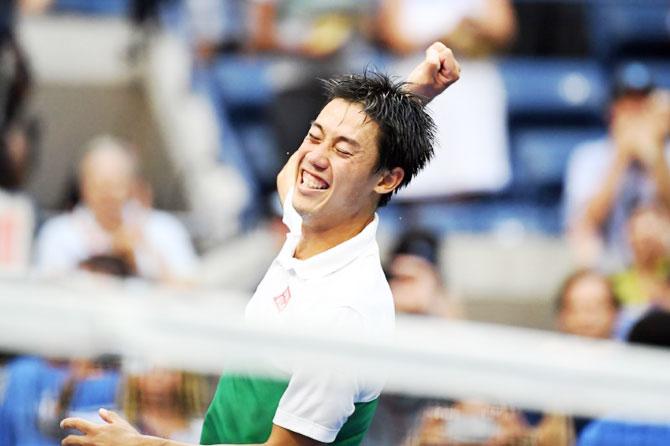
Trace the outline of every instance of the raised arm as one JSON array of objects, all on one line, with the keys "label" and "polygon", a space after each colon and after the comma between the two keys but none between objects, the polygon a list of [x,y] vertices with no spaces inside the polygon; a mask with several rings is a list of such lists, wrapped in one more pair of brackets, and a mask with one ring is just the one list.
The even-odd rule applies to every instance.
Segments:
[{"label": "raised arm", "polygon": [[425,105],[440,94],[460,78],[460,66],[453,53],[447,46],[440,42],[435,42],[426,49],[424,60],[418,65],[414,69],[408,77],[407,82],[408,84],[407,89],[411,92],[425,98]]}]

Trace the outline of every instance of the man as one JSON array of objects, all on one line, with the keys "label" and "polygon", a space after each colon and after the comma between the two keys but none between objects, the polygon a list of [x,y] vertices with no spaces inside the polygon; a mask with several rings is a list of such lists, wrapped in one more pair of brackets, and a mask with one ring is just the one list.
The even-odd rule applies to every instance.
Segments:
[{"label": "man", "polygon": [[626,222],[634,209],[641,205],[657,202],[666,208],[670,207],[670,148],[666,144],[670,129],[670,100],[666,92],[655,91],[651,74],[643,65],[635,63],[626,66],[616,74],[613,100],[610,110],[610,135],[606,138],[587,142],[576,148],[570,158],[565,182],[566,200],[566,220],[569,238],[580,264],[588,267],[599,266],[609,271],[615,271],[627,265],[631,258],[625,231]]},{"label": "man", "polygon": [[[450,50],[440,43],[435,43],[426,51],[426,58],[409,77],[411,92],[383,75],[348,76],[326,82],[330,101],[313,122],[302,144],[278,176],[277,187],[284,206],[284,221],[290,230],[286,242],[247,306],[246,317],[248,321],[285,327],[312,326],[328,332],[345,330],[365,339],[389,335],[393,327],[393,300],[381,267],[375,236],[377,223],[376,208],[386,203],[397,188],[406,185],[431,157],[434,125],[416,94],[421,94],[427,102],[459,78],[459,68]],[[253,444],[297,446],[331,443],[342,445],[358,445],[370,424],[381,388],[380,383],[358,378],[346,372],[315,370],[305,365],[279,364],[281,371],[286,373],[286,381],[263,380],[240,376],[223,376],[206,417],[201,444]],[[84,436],[67,436],[63,445],[179,445],[173,442],[139,435],[131,426],[112,413],[102,410],[100,414],[107,424],[97,425],[78,419],[65,419],[61,426],[80,430]]]},{"label": "man", "polygon": [[138,276],[159,281],[183,283],[192,279],[197,261],[196,255],[187,232],[178,220],[169,214],[152,209],[149,203],[143,203],[136,189],[141,185],[137,174],[138,166],[134,155],[119,141],[106,135],[91,140],[79,167],[79,183],[83,203],[71,212],[57,216],[46,222],[38,236],[36,258],[38,270],[47,275],[62,275],[77,269],[80,263],[96,255],[114,255],[123,258]]}]

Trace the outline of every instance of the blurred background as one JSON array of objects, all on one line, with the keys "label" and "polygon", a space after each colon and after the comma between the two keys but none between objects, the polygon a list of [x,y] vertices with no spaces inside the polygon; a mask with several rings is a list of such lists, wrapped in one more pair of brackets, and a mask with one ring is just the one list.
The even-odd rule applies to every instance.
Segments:
[{"label": "blurred background", "polygon": [[[462,80],[429,105],[438,126],[438,144],[434,162],[382,210],[378,237],[398,312],[550,330],[589,338],[628,340],[640,323],[652,323],[656,345],[669,345],[666,311],[670,310],[670,6],[666,0],[5,0],[0,4],[0,293],[19,283],[58,284],[93,290],[112,286],[115,290],[170,290],[187,300],[190,294],[250,296],[282,244],[284,235],[274,178],[325,103],[319,79],[350,72],[380,70],[404,78],[434,40],[441,40],[454,51],[462,66]],[[155,380],[119,372],[114,357],[93,362],[19,356],[9,350],[1,361],[5,364],[0,394],[32,395],[0,410],[0,444],[52,444],[57,436],[49,420],[75,407],[116,402],[134,409],[127,416],[153,433],[199,430],[192,425],[210,399],[213,378],[154,369]],[[484,408],[468,402],[434,403],[394,398],[381,408],[377,418],[397,427],[393,438],[372,432],[370,444],[436,444],[424,439],[445,419],[466,424],[475,413],[518,435],[546,427],[555,436],[536,444],[573,444],[588,423],[546,414],[534,418],[508,409]],[[157,421],[165,393],[180,396],[180,414],[189,414],[165,430]],[[146,418],[137,418],[139,405],[119,402],[119,387],[147,404]],[[173,390],[183,385],[192,395]]]}]

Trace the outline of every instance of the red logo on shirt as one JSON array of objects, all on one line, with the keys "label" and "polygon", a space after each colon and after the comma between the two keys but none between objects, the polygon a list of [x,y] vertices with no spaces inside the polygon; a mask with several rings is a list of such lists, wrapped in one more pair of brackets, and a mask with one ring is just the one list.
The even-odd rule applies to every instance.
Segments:
[{"label": "red logo on shirt", "polygon": [[287,306],[291,298],[290,288],[289,290],[288,286],[285,291],[284,291],[279,295],[275,297],[274,296],[274,301],[277,308],[279,312],[283,311]]}]

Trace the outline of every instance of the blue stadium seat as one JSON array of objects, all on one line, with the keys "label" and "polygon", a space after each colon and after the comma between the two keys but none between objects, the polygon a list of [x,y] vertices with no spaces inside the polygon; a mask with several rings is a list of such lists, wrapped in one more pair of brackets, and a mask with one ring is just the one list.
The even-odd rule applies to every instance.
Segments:
[{"label": "blue stadium seat", "polygon": [[544,206],[528,200],[516,200],[500,197],[462,202],[435,202],[414,204],[410,206],[392,203],[386,208],[382,208],[380,213],[383,225],[391,230],[412,227],[424,228],[437,234],[444,235],[454,232],[485,233],[507,228],[521,229],[526,232],[558,235],[562,229],[561,225],[560,210],[558,206]]},{"label": "blue stadium seat", "polygon": [[246,108],[254,107],[259,108],[265,108],[273,98],[273,91],[270,77],[269,60],[233,55],[227,55],[217,58],[213,68],[214,76],[220,96],[229,108],[235,108],[239,107]]},{"label": "blue stadium seat", "polygon": [[[39,425],[40,414],[39,408],[45,401],[57,396],[70,374],[67,368],[52,365],[44,359],[35,357],[18,357],[6,366],[7,381],[4,391],[4,405],[0,399],[0,445],[52,446],[59,444],[58,440],[42,432]],[[69,406],[72,411],[89,411],[102,407],[114,407],[121,376],[116,372],[105,372],[99,375],[85,379],[77,384]]]},{"label": "blue stadium seat", "polygon": [[130,0],[56,0],[53,5],[53,9],[58,12],[70,12],[93,15],[102,15],[125,16],[129,12],[130,4]]},{"label": "blue stadium seat", "polygon": [[615,56],[627,46],[635,45],[636,50],[643,49],[645,45],[654,44],[666,45],[670,38],[670,29],[668,25],[670,6],[667,0],[617,0],[604,2],[600,1],[590,2],[587,21],[589,32],[590,45],[593,52],[603,59],[607,59]]},{"label": "blue stadium seat", "polygon": [[513,188],[518,192],[532,194],[533,190],[552,187],[558,187],[562,185],[567,162],[571,152],[579,143],[605,135],[605,129],[598,127],[527,127],[514,129],[511,136],[512,140]]},{"label": "blue stadium seat", "polygon": [[670,445],[670,426],[666,425],[657,425],[634,423],[627,423],[610,420],[599,420],[591,423],[586,427],[580,436],[577,443],[578,446],[665,446]]},{"label": "blue stadium seat", "polygon": [[597,62],[586,60],[564,59],[542,59],[510,58],[499,62],[508,97],[508,110],[511,118],[522,117],[532,120],[547,118],[564,120],[570,118],[584,118],[590,122],[600,121],[609,92],[607,79]]}]

